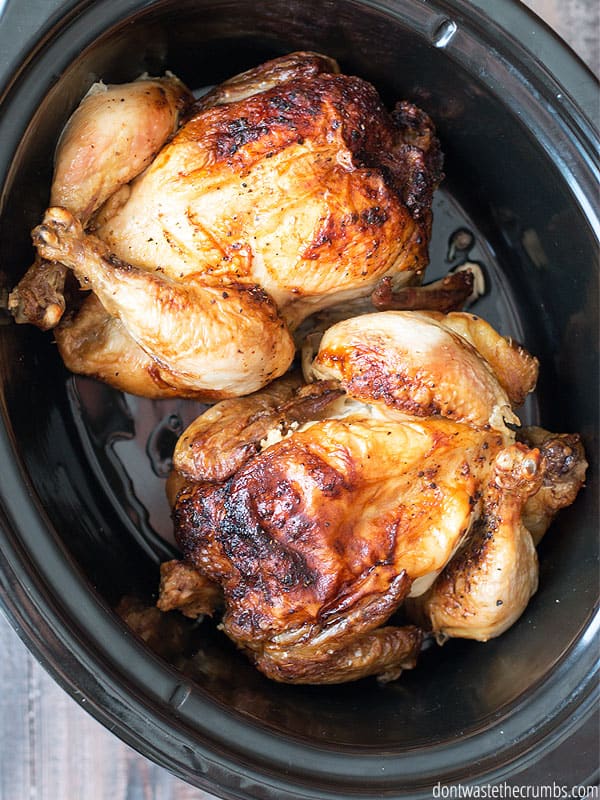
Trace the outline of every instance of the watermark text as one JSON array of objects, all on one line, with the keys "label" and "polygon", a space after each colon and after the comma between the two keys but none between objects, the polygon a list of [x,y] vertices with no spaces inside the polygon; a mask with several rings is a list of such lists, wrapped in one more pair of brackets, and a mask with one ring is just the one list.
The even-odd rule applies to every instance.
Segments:
[{"label": "watermark text", "polygon": [[554,782],[550,784],[522,785],[514,785],[506,783],[473,785],[466,785],[460,784],[446,785],[439,783],[434,786],[432,793],[435,800],[479,800],[490,798],[496,800],[600,800],[599,787],[578,785],[568,786]]}]

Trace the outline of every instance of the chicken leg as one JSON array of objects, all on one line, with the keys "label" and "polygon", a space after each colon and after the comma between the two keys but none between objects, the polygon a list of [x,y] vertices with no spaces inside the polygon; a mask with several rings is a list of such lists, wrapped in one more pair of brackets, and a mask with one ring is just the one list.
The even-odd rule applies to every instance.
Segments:
[{"label": "chicken leg", "polygon": [[[102,83],[94,84],[65,126],[57,148],[49,205],[65,207],[86,226],[94,213],[116,192],[146,168],[177,126],[180,114],[194,99],[190,92],[174,76],[158,79],[143,78],[125,85],[108,86]],[[45,331],[59,324],[65,310],[64,286],[68,268],[60,262],[42,259],[38,256],[9,297],[9,308],[18,323],[31,323]]]},{"label": "chicken leg", "polygon": [[422,595],[407,602],[409,616],[432,630],[441,642],[448,637],[460,637],[484,641],[502,634],[519,618],[538,585],[538,562],[534,543],[521,518],[525,501],[538,490],[542,480],[539,452],[518,444],[505,449],[498,455],[484,501],[482,514],[476,522],[465,545],[453,558],[429,590]]},{"label": "chicken leg", "polygon": [[[85,234],[79,221],[65,209],[52,208],[47,211],[43,223],[33,231],[34,242],[43,258],[60,262],[72,270],[83,288],[91,288],[108,315],[117,318],[129,336],[150,358],[160,380],[187,396],[194,396],[208,401],[214,399],[218,386],[218,397],[250,393],[286,371],[293,358],[294,348],[290,335],[273,302],[258,286],[236,283],[210,283],[208,278],[193,278],[177,283],[158,272],[150,272],[122,262],[110,254],[107,245],[95,236]],[[104,354],[111,362],[114,354]],[[111,365],[118,372],[118,361]]]}]

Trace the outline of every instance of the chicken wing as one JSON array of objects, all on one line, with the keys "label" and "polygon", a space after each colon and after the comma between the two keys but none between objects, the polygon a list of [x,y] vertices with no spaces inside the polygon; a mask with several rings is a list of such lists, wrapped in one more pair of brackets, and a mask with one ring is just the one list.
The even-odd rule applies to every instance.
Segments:
[{"label": "chicken wing", "polygon": [[519,423],[513,410],[535,386],[538,370],[538,361],[524,350],[498,334],[484,320],[471,314],[458,312],[445,315],[435,312],[388,311],[353,318],[337,323],[326,332],[321,342],[318,354],[308,371],[308,378],[337,379],[351,396],[386,407],[389,413],[393,410],[422,417],[439,415],[477,425],[490,425],[498,430],[506,431],[506,423]]},{"label": "chicken wing", "polygon": [[267,62],[237,75],[223,82],[202,96],[194,105],[194,111],[205,110],[214,106],[240,101],[285,83],[289,80],[300,77],[311,78],[321,73],[340,73],[339,66],[335,60],[319,53],[302,51],[292,53]]},{"label": "chicken wing", "polygon": [[222,592],[219,585],[204,576],[196,570],[182,562],[175,560],[162,563],[160,570],[161,578],[157,608],[165,613],[177,609],[185,616],[195,619],[201,616],[213,614],[222,604]]},{"label": "chicken wing", "polygon": [[264,390],[250,397],[222,401],[209,409],[190,425],[178,440],[173,457],[173,464],[177,472],[191,480],[215,482],[224,480],[234,474],[251,456],[260,451],[262,443],[269,436],[280,437],[310,419],[314,419],[344,392],[336,383],[323,381],[304,386],[299,375],[294,373],[285,378],[274,382]]}]

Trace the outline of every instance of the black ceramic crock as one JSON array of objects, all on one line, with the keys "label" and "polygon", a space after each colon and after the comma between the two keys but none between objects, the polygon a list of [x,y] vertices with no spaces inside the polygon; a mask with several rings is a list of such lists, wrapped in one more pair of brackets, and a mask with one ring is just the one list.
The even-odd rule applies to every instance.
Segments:
[{"label": "black ceramic crock", "polygon": [[[63,368],[49,334],[16,324],[0,310],[0,581],[2,606],[22,639],[65,689],[126,742],[191,783],[230,798],[428,797],[437,784],[526,781],[537,765],[553,763],[546,775],[559,775],[560,754],[578,735],[597,702],[598,486],[598,269],[597,136],[593,124],[599,89],[589,72],[542,24],[515,1],[393,0],[158,0],[99,0],[57,4],[9,2],[0,21],[0,291],[3,298],[31,261],[29,233],[47,203],[54,145],[64,122],[95,79],[117,82],[170,69],[195,89],[209,85],[270,57],[297,49],[317,50],[337,57],[343,69],[373,81],[388,104],[405,97],[425,108],[436,121],[446,158],[446,179],[436,201],[431,276],[448,269],[448,238],[462,225],[477,237],[471,256],[483,264],[490,290],[475,310],[540,357],[541,377],[537,393],[523,411],[524,419],[557,431],[580,431],[591,463],[587,485],[574,506],[562,513],[540,548],[540,588],[521,620],[503,636],[484,645],[457,641],[425,652],[418,668],[385,687],[368,680],[340,687],[287,687],[266,681],[208,626],[195,631],[197,657],[169,663],[133,635],[113,609],[125,595],[152,604],[159,561],[172,555],[162,489],[169,448],[191,407],[133,400],[90,380],[72,378]],[[593,765],[578,777],[592,780]]]}]

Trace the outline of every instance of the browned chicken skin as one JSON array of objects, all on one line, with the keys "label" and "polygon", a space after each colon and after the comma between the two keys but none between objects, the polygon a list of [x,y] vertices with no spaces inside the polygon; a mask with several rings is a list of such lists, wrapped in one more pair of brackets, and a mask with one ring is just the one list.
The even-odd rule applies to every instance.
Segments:
[{"label": "browned chicken skin", "polygon": [[[406,101],[388,114],[373,86],[358,78],[341,75],[335,61],[317,54],[296,52],[227,81],[187,110],[184,123],[154,158],[156,150],[172,132],[174,116],[188,98],[184,93],[166,105],[161,129],[139,158],[140,143],[117,137],[108,162],[91,160],[90,142],[98,129],[101,143],[122,125],[118,108],[104,96],[86,98],[71,121],[58,154],[51,206],[34,236],[39,258],[57,265],[52,274],[64,278],[64,266],[73,272],[83,289],[90,289],[107,313],[104,320],[94,300],[68,315],[56,335],[62,357],[73,371],[94,375],[122,389],[153,397],[181,395],[211,400],[253,392],[287,370],[295,354],[290,332],[311,313],[340,302],[370,295],[383,277],[393,277],[394,288],[420,277],[427,263],[432,193],[441,178],[441,156],[430,119]],[[11,306],[17,319],[50,327],[63,311],[43,294],[61,295],[37,264],[34,275],[12,293]],[[122,88],[126,125],[137,118],[140,137],[157,129],[157,104],[139,104],[139,81]],[[36,316],[36,290],[41,311]]]},{"label": "browned chicken skin", "polygon": [[[525,519],[556,513],[559,503],[547,499],[558,480],[541,445],[516,443],[513,431],[502,422],[502,413],[512,421],[512,404],[533,389],[537,372],[536,360],[472,315],[411,312],[385,312],[338,323],[325,335],[311,373],[329,380],[312,384],[312,396],[324,398],[304,424],[291,426],[282,411],[305,391],[288,378],[249,398],[218,404],[183,433],[174,460],[185,472],[174,506],[176,537],[188,564],[223,587],[225,607],[223,629],[266,675],[276,680],[295,683],[338,682],[376,674],[387,680],[414,663],[421,643],[418,628],[385,624],[402,604],[418,625],[443,636],[463,636],[483,640],[501,633],[518,618],[537,585],[537,557]],[[570,438],[570,488],[560,496],[574,498],[586,471],[583,453]],[[445,384],[442,379],[453,362],[458,366]],[[346,394],[334,393],[336,381]],[[419,342],[417,360],[412,349]]]}]

